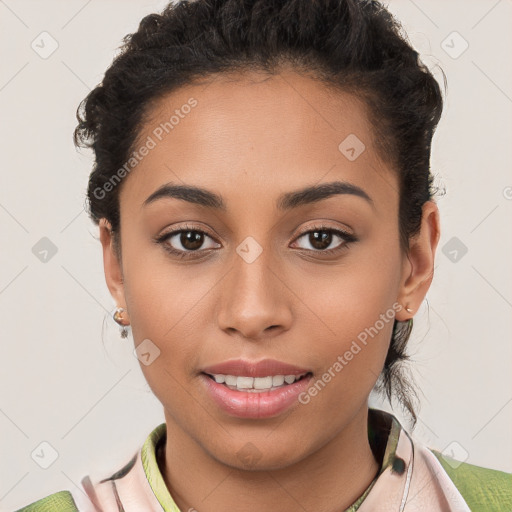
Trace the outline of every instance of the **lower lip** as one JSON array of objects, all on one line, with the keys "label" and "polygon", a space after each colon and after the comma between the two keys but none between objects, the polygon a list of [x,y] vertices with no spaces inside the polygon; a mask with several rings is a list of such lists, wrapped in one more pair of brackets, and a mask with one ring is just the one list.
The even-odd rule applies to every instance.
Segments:
[{"label": "lower lip", "polygon": [[222,384],[218,383],[207,375],[203,374],[201,376],[206,386],[207,392],[216,404],[225,412],[235,417],[256,419],[261,418],[267,418],[279,415],[298,401],[298,396],[307,389],[312,376],[308,375],[300,380],[272,391],[256,392],[246,392],[233,390]]}]

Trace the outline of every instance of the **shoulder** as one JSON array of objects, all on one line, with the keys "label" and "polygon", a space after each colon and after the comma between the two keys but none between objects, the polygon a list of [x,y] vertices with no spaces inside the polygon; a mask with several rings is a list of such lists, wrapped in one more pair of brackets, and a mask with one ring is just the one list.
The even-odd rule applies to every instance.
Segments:
[{"label": "shoulder", "polygon": [[443,468],[468,504],[472,511],[509,512],[512,510],[512,473],[507,473],[502,471],[490,469],[459,461],[443,454],[436,450],[429,448],[439,461]]},{"label": "shoulder", "polygon": [[61,491],[48,496],[17,510],[16,512],[79,512],[75,502],[70,492],[68,491]]},{"label": "shoulder", "polygon": [[[120,497],[125,499],[131,504],[143,504],[138,510],[156,510],[157,503],[153,489],[160,489],[159,493],[165,497],[166,488],[162,490],[162,480],[156,459],[156,448],[166,437],[166,423],[162,423],[152,430],[144,442],[126,464],[105,479],[97,474],[92,478],[88,475],[81,479],[81,485],[73,490],[65,490],[57,492],[16,510],[15,512],[97,512],[101,510],[118,510],[117,504]],[[146,507],[153,504],[153,508]],[[147,480],[151,476],[151,481]]]}]

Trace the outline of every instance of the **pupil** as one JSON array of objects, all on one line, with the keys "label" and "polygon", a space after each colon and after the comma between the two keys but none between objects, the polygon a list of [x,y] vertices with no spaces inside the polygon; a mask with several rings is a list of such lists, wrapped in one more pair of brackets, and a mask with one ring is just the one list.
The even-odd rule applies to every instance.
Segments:
[{"label": "pupil", "polygon": [[200,248],[203,242],[203,234],[195,231],[187,231],[182,233],[180,237],[180,241],[185,248],[190,250],[194,250]]},{"label": "pupil", "polygon": [[327,248],[330,244],[332,240],[332,233],[325,231],[315,231],[310,234],[310,239],[311,245],[317,249],[323,249]]}]

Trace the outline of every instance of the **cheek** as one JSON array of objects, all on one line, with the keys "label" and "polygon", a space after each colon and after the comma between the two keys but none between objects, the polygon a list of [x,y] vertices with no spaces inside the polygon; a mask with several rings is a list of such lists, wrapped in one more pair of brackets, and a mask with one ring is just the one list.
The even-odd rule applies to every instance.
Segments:
[{"label": "cheek", "polygon": [[401,260],[399,250],[394,248],[386,251],[377,246],[370,248],[358,249],[338,266],[329,268],[325,267],[303,275],[310,276],[294,284],[301,290],[300,295],[307,298],[306,302],[311,305],[312,309],[319,312],[319,317],[326,320],[326,328],[331,327],[336,334],[344,337],[344,333],[349,333],[353,336],[358,334],[353,329],[361,330],[374,324],[381,313],[385,313],[394,304],[398,295],[401,277]]},{"label": "cheek", "polygon": [[130,245],[128,243],[124,260],[125,296],[130,316],[134,341],[136,346],[149,340],[157,347],[158,357],[149,365],[140,364],[147,381],[157,397],[163,400],[162,394],[174,387],[187,386],[199,365],[199,356],[205,341],[203,334],[207,333],[210,320],[205,308],[208,303],[208,291],[213,288],[218,278],[210,273],[192,273],[165,261],[165,257],[148,250],[145,257],[141,257],[143,250],[134,247],[129,254]]},{"label": "cheek", "polygon": [[170,263],[163,250],[152,242],[146,239],[147,235],[127,232],[123,240],[123,253],[124,291],[136,342],[147,337],[152,337],[163,342],[167,339],[172,339],[176,330],[181,331],[187,325],[189,313],[193,314],[194,306],[204,292],[197,286],[201,283],[197,280],[192,281],[187,278],[191,273],[178,265]]},{"label": "cheek", "polygon": [[317,362],[319,373],[330,370],[342,376],[344,392],[351,388],[371,389],[381,370],[387,353],[394,323],[395,311],[391,298],[386,292],[377,298],[374,293],[362,293],[359,288],[350,293],[351,289],[348,285],[344,290],[330,296],[330,300],[318,298],[314,303],[320,313],[321,321],[316,319],[317,333],[324,332],[323,336],[316,336],[317,342],[309,351],[309,356]]},{"label": "cheek", "polygon": [[307,297],[307,302],[314,314],[305,307],[304,312],[311,319],[310,332],[314,333],[315,325],[319,335],[310,356],[316,360],[322,373],[328,371],[342,377],[335,379],[344,389],[344,394],[351,389],[356,393],[371,390],[383,366],[389,346],[396,312],[401,306],[396,302],[400,284],[400,254],[398,249],[391,249],[387,252],[383,250],[365,251],[349,262],[333,271],[318,273],[302,285],[301,297]]},{"label": "cheek", "polygon": [[186,391],[197,367],[202,340],[198,333],[205,332],[199,323],[204,315],[199,307],[193,307],[200,297],[195,299],[188,294],[176,291],[185,284],[176,279],[166,278],[154,278],[157,271],[143,279],[143,271],[137,277],[133,276],[126,281],[129,285],[127,303],[130,313],[134,342],[137,347],[149,347],[149,352],[155,351],[157,355],[147,366],[141,358],[140,367],[148,384],[157,398],[168,410],[185,411],[191,408],[190,396]]}]

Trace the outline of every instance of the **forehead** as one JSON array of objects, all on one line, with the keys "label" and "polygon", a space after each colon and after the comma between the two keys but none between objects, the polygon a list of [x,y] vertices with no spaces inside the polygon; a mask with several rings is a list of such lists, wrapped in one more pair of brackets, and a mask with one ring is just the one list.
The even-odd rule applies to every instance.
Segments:
[{"label": "forehead", "polygon": [[375,194],[397,195],[396,177],[379,158],[374,142],[375,135],[370,123],[366,104],[354,95],[331,88],[310,77],[291,72],[270,76],[255,72],[210,76],[206,81],[183,87],[164,96],[153,104],[139,133],[135,151],[146,145],[151,148],[131,172],[121,193],[126,201],[142,203],[156,188],[168,182],[198,185],[233,196],[246,189],[268,195],[326,181],[344,180],[355,184]]}]

